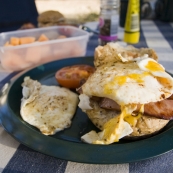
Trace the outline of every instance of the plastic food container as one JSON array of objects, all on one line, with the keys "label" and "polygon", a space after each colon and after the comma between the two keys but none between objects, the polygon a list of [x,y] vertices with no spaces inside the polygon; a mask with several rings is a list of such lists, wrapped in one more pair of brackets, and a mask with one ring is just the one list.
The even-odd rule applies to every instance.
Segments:
[{"label": "plastic food container", "polygon": [[[32,29],[17,31],[9,32],[5,32],[0,34],[0,58],[2,66],[5,70],[10,71],[17,71],[21,70],[42,64],[48,62],[60,59],[75,57],[84,56],[86,52],[87,43],[89,38],[89,33],[78,28],[70,26],[55,26],[49,27]],[[4,46],[6,42],[8,42],[13,36],[18,38],[25,37],[35,37],[35,42],[31,43],[14,46]],[[41,34],[43,34],[50,40],[41,42],[37,41]],[[60,34],[67,38],[59,38]]]}]

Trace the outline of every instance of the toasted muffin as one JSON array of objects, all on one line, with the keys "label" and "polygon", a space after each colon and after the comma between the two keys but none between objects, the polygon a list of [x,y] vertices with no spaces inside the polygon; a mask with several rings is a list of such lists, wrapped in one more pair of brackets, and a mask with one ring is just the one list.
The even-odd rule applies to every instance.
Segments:
[{"label": "toasted muffin", "polygon": [[[146,115],[142,115],[137,121],[138,122],[134,125],[136,126],[131,126],[133,130],[133,132],[125,137],[124,138],[132,140],[134,139],[138,139],[147,137],[153,135],[157,133],[163,128],[164,128],[169,121],[169,120],[162,119]],[[104,128],[103,129],[104,124],[116,116],[117,116],[121,113],[113,110],[104,109],[99,106],[98,102],[94,101],[95,100],[90,100],[90,104],[92,108],[93,109],[87,110],[86,111],[86,112],[89,118],[92,122],[98,129],[103,130]]]},{"label": "toasted muffin", "polygon": [[[80,101],[79,106],[88,116],[95,126],[99,128],[102,131],[97,133],[92,131],[82,137],[81,139],[86,142],[96,144],[110,144],[118,141],[123,138],[131,139],[142,138],[158,133],[169,121],[173,119],[173,99],[171,99],[173,94],[173,78],[167,73],[162,65],[157,62],[158,58],[154,50],[147,48],[138,49],[131,46],[123,47],[115,43],[110,43],[105,46],[98,46],[95,50],[94,63],[96,70],[81,87],[82,92],[79,97]],[[93,140],[89,140],[91,136]]]}]

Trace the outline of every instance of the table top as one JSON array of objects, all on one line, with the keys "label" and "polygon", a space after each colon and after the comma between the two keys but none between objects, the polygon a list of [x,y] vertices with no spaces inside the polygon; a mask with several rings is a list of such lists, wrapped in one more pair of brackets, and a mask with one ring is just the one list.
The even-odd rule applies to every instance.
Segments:
[{"label": "table top", "polygon": [[[77,162],[66,161],[51,157],[35,151],[21,144],[17,141],[5,131],[0,124],[0,172],[11,172],[15,173],[22,172],[43,172],[56,173],[54,172],[63,173],[100,173],[114,173],[112,172],[121,173],[163,173],[161,172],[169,173],[173,172],[173,151],[170,151],[164,154],[157,157],[133,163],[121,164],[111,164],[107,165],[91,164],[75,163]],[[141,34],[139,43],[134,46],[137,47],[149,47],[154,49],[158,55],[160,63],[165,67],[168,72],[173,73],[173,23],[164,23],[159,21],[143,20],[141,22]],[[93,56],[95,47],[99,46],[98,45],[98,36],[94,34],[91,34],[87,49],[86,56]],[[7,72],[0,67],[0,88],[14,76],[16,75],[16,72],[10,73]],[[85,24],[93,29],[96,29],[98,23],[93,22]],[[123,28],[119,28],[118,32],[118,36],[120,40],[123,38]]]}]

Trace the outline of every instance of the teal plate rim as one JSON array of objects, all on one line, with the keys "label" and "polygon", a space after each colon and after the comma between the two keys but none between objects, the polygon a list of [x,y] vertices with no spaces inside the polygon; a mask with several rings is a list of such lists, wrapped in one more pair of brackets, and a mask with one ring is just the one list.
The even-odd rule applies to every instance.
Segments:
[{"label": "teal plate rim", "polygon": [[93,129],[97,130],[84,113],[78,107],[73,119],[71,127],[63,131],[51,136],[46,136],[41,134],[39,130],[23,121],[20,115],[20,103],[22,95],[21,91],[22,89],[21,84],[25,76],[29,76],[33,79],[40,81],[42,84],[51,85],[58,85],[55,79],[54,75],[57,70],[65,66],[80,64],[84,64],[93,65],[93,57],[79,57],[77,58],[72,58],[60,60],[55,61],[48,63],[42,65],[21,73],[17,75],[16,79],[7,83],[1,91],[0,104],[1,102],[0,113],[0,118],[2,122],[2,125],[9,134],[18,141],[28,147],[34,150],[47,155],[52,156],[59,159],[76,162],[82,163],[97,164],[120,164],[140,161],[161,155],[170,151],[173,149],[173,123],[171,122],[159,133],[151,137],[139,140],[134,141],[130,141],[120,140],[120,142],[109,145],[96,145],[83,143],[79,137]]}]

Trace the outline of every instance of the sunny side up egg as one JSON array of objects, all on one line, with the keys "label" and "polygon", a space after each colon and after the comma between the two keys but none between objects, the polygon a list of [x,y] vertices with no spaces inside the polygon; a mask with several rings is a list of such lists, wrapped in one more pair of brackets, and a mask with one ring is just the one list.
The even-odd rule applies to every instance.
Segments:
[{"label": "sunny side up egg", "polygon": [[165,72],[163,67],[155,61],[150,58],[141,59],[143,58],[137,60],[137,62],[130,62],[126,63],[118,62],[114,64],[108,64],[105,66],[100,66],[96,71],[87,81],[82,87],[83,93],[88,96],[93,96],[104,97],[109,98],[115,101],[120,105],[137,104],[145,104],[151,102],[155,102],[160,101],[168,97],[172,94],[173,90],[173,79],[169,74]]},{"label": "sunny side up egg", "polygon": [[78,101],[78,95],[68,89],[62,87],[56,86],[51,86],[41,85],[37,80],[33,80],[28,77],[28,76],[24,78],[24,82],[22,84],[23,89],[22,90],[23,97],[21,101],[21,107],[20,112],[22,119],[31,125],[36,127],[40,130],[42,134],[47,135],[52,135],[59,131],[63,130],[71,126],[73,116],[74,116],[77,107]]},{"label": "sunny side up egg", "polygon": [[[105,123],[103,131],[102,131],[97,134],[96,132],[92,131],[81,138],[86,142],[91,136],[93,140],[92,143],[99,144],[109,144],[117,141],[121,138],[132,133],[132,129],[130,125],[133,125],[139,117],[143,114],[144,110],[144,104],[152,102],[160,101],[165,99],[172,95],[173,91],[173,80],[171,76],[167,73],[165,71],[164,67],[151,58],[142,57],[126,63],[120,62],[113,64],[108,64],[99,67],[94,74],[90,77],[86,83],[82,86],[83,94],[89,97],[94,96],[110,98],[116,102],[121,106],[121,111],[120,115],[113,118],[106,123]],[[139,112],[137,117],[133,119],[132,113],[136,108],[137,104],[142,105]]]},{"label": "sunny side up egg", "polygon": [[168,83],[168,86],[170,82],[172,85],[172,78],[169,74],[165,72],[165,68],[160,64],[158,63],[154,60],[150,58],[146,58],[142,60],[138,60],[137,63],[140,69],[151,73],[153,76],[157,77],[157,80],[161,82],[164,85]]}]

